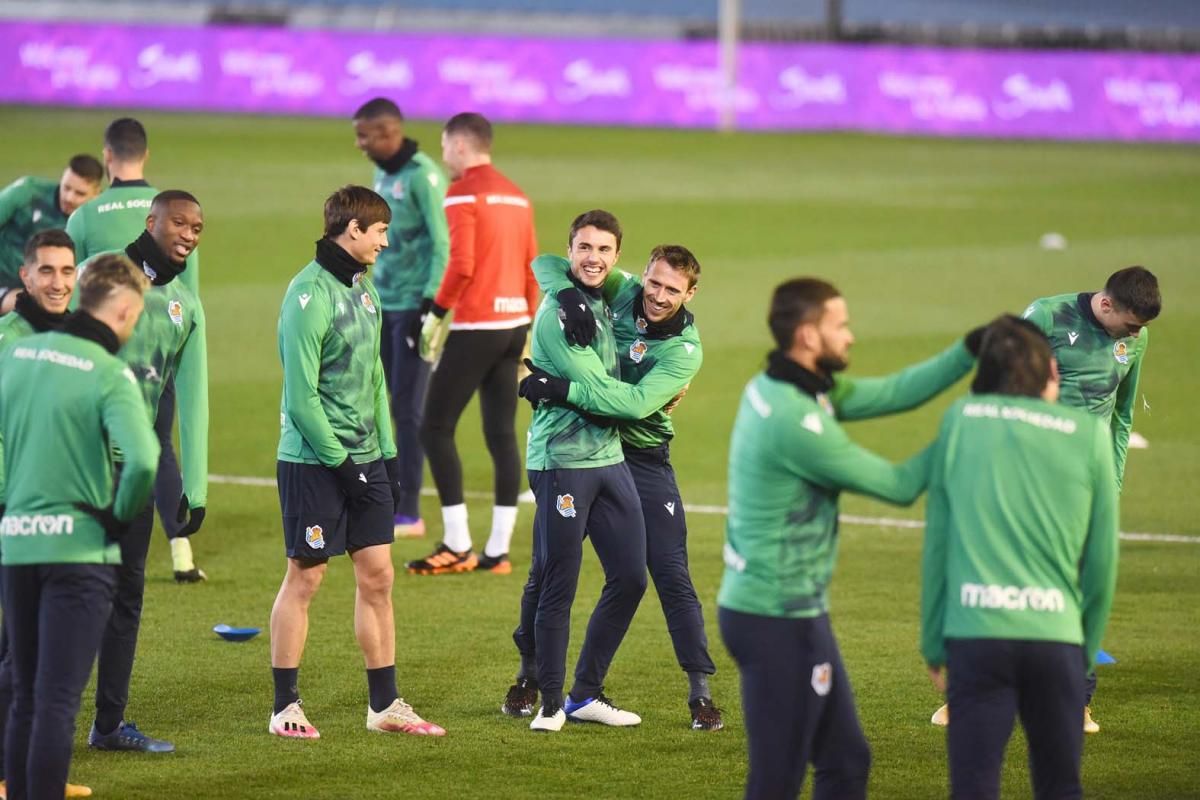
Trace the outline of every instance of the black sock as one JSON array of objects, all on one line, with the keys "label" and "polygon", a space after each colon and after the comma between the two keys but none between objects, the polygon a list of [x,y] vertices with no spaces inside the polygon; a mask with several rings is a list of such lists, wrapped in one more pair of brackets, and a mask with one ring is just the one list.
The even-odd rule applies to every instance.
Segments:
[{"label": "black sock", "polygon": [[102,735],[107,735],[115,732],[123,721],[123,717],[119,714],[114,716],[110,714],[104,714],[98,712],[94,724],[97,731]]},{"label": "black sock", "polygon": [[398,697],[395,676],[395,665],[366,670],[369,690],[369,701],[371,709],[378,714],[390,706]]},{"label": "black sock", "polygon": [[524,680],[530,680],[536,684],[536,677],[537,673],[536,662],[536,654],[525,654],[520,654],[521,662],[519,671],[516,677],[517,682]]},{"label": "black sock", "polygon": [[689,703],[701,697],[711,700],[711,694],[708,685],[707,674],[702,672],[689,672],[687,673],[689,681]]},{"label": "black sock", "polygon": [[275,690],[274,713],[278,713],[292,703],[300,699],[298,688],[298,674],[299,668],[273,668],[272,669]]}]

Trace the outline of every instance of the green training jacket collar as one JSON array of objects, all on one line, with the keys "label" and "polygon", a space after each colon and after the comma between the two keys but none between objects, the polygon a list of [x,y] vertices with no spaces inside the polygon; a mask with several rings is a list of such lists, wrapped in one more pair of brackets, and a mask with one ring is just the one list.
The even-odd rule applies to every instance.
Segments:
[{"label": "green training jacket collar", "polygon": [[353,286],[365,271],[365,267],[354,259],[346,250],[327,237],[324,237],[316,242],[316,251],[315,260],[323,268],[348,287]]},{"label": "green training jacket collar", "polygon": [[33,297],[26,292],[21,292],[17,297],[14,308],[31,326],[38,333],[59,329],[67,317],[67,313],[56,314],[48,311],[35,301]]},{"label": "green training jacket collar", "polygon": [[184,271],[187,263],[177,264],[173,263],[161,249],[147,229],[137,239],[126,247],[125,253],[136,265],[141,267],[154,285],[159,286],[168,284]]},{"label": "green training jacket collar", "polygon": [[143,179],[126,180],[116,179],[110,180],[110,188],[150,187],[149,183]]},{"label": "green training jacket collar", "polygon": [[111,354],[115,355],[121,346],[116,334],[108,325],[102,322],[84,310],[78,310],[66,319],[61,328],[62,332],[97,343]]},{"label": "green training jacket collar", "polygon": [[769,378],[790,383],[803,392],[812,396],[822,393],[827,393],[832,390],[834,383],[832,377],[824,377],[810,371],[791,359],[780,350],[773,350],[768,355],[768,366],[766,373]]},{"label": "green training jacket collar", "polygon": [[418,144],[414,139],[405,138],[402,143],[399,149],[394,155],[387,159],[381,160],[374,160],[378,167],[388,174],[394,174],[398,172],[411,161],[418,151]]}]

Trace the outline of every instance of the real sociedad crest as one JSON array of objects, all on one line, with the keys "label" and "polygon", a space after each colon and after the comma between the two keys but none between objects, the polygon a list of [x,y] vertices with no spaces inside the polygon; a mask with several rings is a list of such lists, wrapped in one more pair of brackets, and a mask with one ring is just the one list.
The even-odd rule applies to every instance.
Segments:
[{"label": "real sociedad crest", "polygon": [[635,321],[635,326],[639,334],[644,335],[648,329],[648,324],[644,317],[639,315]]},{"label": "real sociedad crest", "polygon": [[635,342],[631,344],[629,351],[630,358],[635,363],[641,363],[648,349],[646,343],[640,340],[635,340]]},{"label": "real sociedad crest", "polygon": [[309,547],[317,550],[324,549],[326,543],[323,536],[323,528],[319,525],[314,525],[306,528],[305,535],[305,540]]},{"label": "real sociedad crest", "polygon": [[1124,341],[1118,341],[1114,346],[1113,351],[1114,357],[1118,363],[1123,365],[1128,363],[1128,347]]},{"label": "real sociedad crest", "polygon": [[182,326],[183,317],[182,306],[179,301],[174,299],[168,302],[168,314],[173,323],[178,326]]},{"label": "real sociedad crest", "polygon": [[371,297],[369,292],[362,292],[361,299],[362,304],[370,313],[375,314],[376,312],[376,308]]}]

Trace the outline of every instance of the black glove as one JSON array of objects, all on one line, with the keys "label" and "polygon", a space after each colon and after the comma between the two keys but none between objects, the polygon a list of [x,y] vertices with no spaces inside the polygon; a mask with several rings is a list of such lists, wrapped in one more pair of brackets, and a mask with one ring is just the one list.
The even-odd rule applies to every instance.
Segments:
[{"label": "black glove", "polygon": [[964,338],[964,344],[972,356],[977,358],[979,354],[988,325],[984,325],[975,328],[968,332]]},{"label": "black glove", "polygon": [[590,346],[596,331],[596,321],[594,315],[583,294],[575,286],[558,292],[556,297],[560,305],[558,316],[566,339],[569,344],[585,347]]},{"label": "black glove", "polygon": [[113,512],[112,507],[100,508],[81,502],[75,502],[74,507],[80,511],[87,514],[97,521],[104,529],[108,538],[112,541],[119,541],[128,530],[130,523],[119,520]]},{"label": "black glove", "polygon": [[177,537],[189,537],[198,531],[202,525],[206,514],[205,506],[199,506],[191,510],[190,519],[188,515],[189,503],[186,494],[183,494],[178,509],[176,522],[184,526],[178,531]]},{"label": "black glove", "polygon": [[389,486],[391,490],[394,508],[394,514],[399,514],[402,500],[402,493],[400,485],[401,475],[401,469],[398,457],[394,457],[383,462],[388,476]]},{"label": "black glove", "polygon": [[410,349],[416,350],[420,341],[422,328],[425,317],[430,311],[433,305],[433,298],[423,298],[419,307],[417,315],[411,323],[406,334],[406,342]]},{"label": "black glove", "polygon": [[369,484],[365,468],[354,463],[348,455],[343,462],[333,469],[339,485],[353,505],[365,497],[369,490]]},{"label": "black glove", "polygon": [[554,376],[534,366],[530,359],[525,359],[524,364],[531,374],[521,381],[519,385],[519,396],[528,400],[533,408],[537,408],[542,402],[566,404],[570,386],[569,380]]}]

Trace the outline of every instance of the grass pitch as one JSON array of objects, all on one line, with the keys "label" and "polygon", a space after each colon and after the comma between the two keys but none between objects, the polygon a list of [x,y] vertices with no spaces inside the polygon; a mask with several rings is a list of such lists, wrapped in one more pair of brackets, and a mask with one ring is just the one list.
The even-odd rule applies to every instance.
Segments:
[{"label": "grass pitch", "polygon": [[[1196,611],[1200,598],[1200,430],[1194,420],[1200,315],[1200,160],[1194,147],[897,139],[847,135],[718,135],[713,133],[500,126],[496,161],[534,200],[543,251],[563,251],[570,218],[592,206],[611,209],[627,227],[621,266],[636,272],[653,244],[676,240],[694,249],[705,268],[693,308],[705,340],[706,364],[678,412],[674,460],[686,502],[724,503],[727,442],[738,395],[769,347],[764,308],[773,285],[807,273],[832,279],[849,299],[854,331],[853,374],[880,374],[932,354],[977,323],[1043,295],[1097,288],[1115,268],[1141,262],[1160,275],[1166,310],[1154,324],[1135,427],[1152,445],[1129,454],[1121,529],[1199,537],[1192,543],[1124,541],[1118,597],[1105,645],[1121,663],[1101,669],[1095,713],[1104,731],[1086,740],[1083,783],[1090,798],[1200,797]],[[90,718],[86,696],[72,776],[106,798],[737,797],[746,771],[735,670],[714,626],[723,521],[717,514],[690,513],[691,561],[719,671],[711,683],[729,724],[716,735],[687,729],[686,692],[654,593],[649,592],[609,676],[610,695],[645,718],[637,730],[572,726],[557,736],[538,737],[497,710],[517,664],[510,638],[528,558],[530,511],[523,508],[513,549],[513,576],[397,577],[398,673],[403,696],[450,732],[443,741],[377,736],[364,731],[365,681],[350,625],[354,589],[348,562],[335,561],[313,611],[300,687],[323,738],[316,742],[282,741],[265,733],[272,695],[267,636],[235,646],[210,634],[215,622],[265,627],[284,564],[275,493],[270,488],[215,484],[204,529],[193,541],[208,584],[176,587],[162,537],[152,548],[143,630],[129,713],[146,731],[175,740],[179,752],[163,757],[92,753],[83,744]],[[274,326],[286,282],[311,257],[325,195],[342,183],[370,181],[370,164],[355,150],[348,121],[140,114],[152,137],[148,177],[160,188],[188,188],[204,203],[207,226],[201,249],[203,296],[209,323],[213,474],[273,476],[280,382]],[[871,795],[881,798],[937,798],[947,793],[943,737],[927,720],[940,701],[928,684],[916,647],[920,531],[847,524],[834,586],[834,620],[874,756]],[[0,181],[26,174],[58,175],[71,153],[99,150],[102,127],[119,112],[2,108],[9,145],[0,152]],[[895,459],[913,453],[934,434],[939,414],[961,386],[916,413],[851,426],[855,439]],[[469,490],[490,491],[490,467],[473,408],[458,431]],[[603,578],[588,555],[575,608],[572,658]],[[423,504],[432,535],[394,547],[396,564],[428,552],[441,535],[436,501]],[[1005,796],[1029,796],[1020,734],[1015,735],[1004,777]],[[902,511],[847,495],[844,512],[920,519],[920,507]],[[486,539],[490,500],[470,502],[477,547]],[[437,154],[438,127],[418,122],[408,133]],[[1067,237],[1066,251],[1041,251],[1037,240],[1051,230]]]}]

